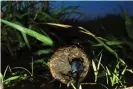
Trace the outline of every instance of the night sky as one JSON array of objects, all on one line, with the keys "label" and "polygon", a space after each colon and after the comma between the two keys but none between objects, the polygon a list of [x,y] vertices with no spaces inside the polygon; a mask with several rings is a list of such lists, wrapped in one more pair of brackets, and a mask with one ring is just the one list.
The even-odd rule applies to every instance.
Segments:
[{"label": "night sky", "polygon": [[[61,5],[68,6],[74,6],[78,5],[80,6],[78,10],[79,11],[84,13],[85,14],[85,18],[83,19],[94,19],[98,17],[102,17],[107,15],[108,14],[122,14],[120,10],[119,6],[123,7],[125,9],[129,16],[133,16],[133,1],[55,1],[57,2],[53,2],[52,4],[54,7],[54,9],[57,9],[61,7]],[[76,17],[76,15],[72,16],[75,17]]]}]

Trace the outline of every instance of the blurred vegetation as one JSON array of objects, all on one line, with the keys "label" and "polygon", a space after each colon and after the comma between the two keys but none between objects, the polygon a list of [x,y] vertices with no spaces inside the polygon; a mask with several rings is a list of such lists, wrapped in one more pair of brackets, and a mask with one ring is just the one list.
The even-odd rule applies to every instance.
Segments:
[{"label": "blurred vegetation", "polygon": [[[44,88],[51,89],[51,85],[55,88],[56,85],[61,85],[56,83],[58,81],[53,81],[51,76],[49,72],[49,59],[55,50],[62,46],[71,45],[76,45],[84,49],[86,53],[90,56],[90,61],[93,63],[90,66],[90,70],[88,75],[84,82],[80,84],[84,87],[86,84],[90,89],[90,87],[99,85],[105,88],[114,88],[118,89],[130,86],[132,86],[133,70],[132,61],[133,63],[133,23],[131,19],[123,8],[120,8],[123,14],[123,17],[119,16],[112,15],[108,15],[103,18],[99,18],[95,20],[83,22],[76,19],[68,19],[74,14],[78,14],[79,18],[84,16],[84,14],[79,12],[78,11],[79,6],[72,6],[62,7],[57,10],[53,11],[54,6],[52,6],[52,3],[48,1],[43,2],[41,1],[1,1],[1,41],[2,63],[2,72],[0,75],[1,81],[5,88],[6,89],[17,89],[17,83],[19,88],[23,89],[28,81],[30,88],[40,89]],[[62,86],[61,86],[62,89],[67,88]],[[56,87],[58,89],[61,87],[59,86]],[[24,85],[22,87],[21,81]],[[68,23],[70,25],[64,25]],[[45,84],[45,86],[42,85]]]}]

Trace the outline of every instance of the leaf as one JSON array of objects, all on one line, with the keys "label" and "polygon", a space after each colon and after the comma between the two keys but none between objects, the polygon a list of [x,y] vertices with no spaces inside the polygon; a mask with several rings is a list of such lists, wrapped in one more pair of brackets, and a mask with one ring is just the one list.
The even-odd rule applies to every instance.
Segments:
[{"label": "leaf", "polygon": [[121,75],[124,75],[126,71],[127,67],[126,65],[125,67],[121,73]]},{"label": "leaf", "polygon": [[20,78],[20,76],[14,76],[9,78],[3,81],[5,82],[3,83],[8,82],[15,80],[18,80],[16,79]]},{"label": "leaf", "polygon": [[27,69],[23,67],[13,67],[12,70],[15,69],[19,69],[24,70],[30,74],[32,76],[31,72]]},{"label": "leaf", "polygon": [[107,72],[106,73],[106,81],[108,85],[109,80]]},{"label": "leaf", "polygon": [[19,31],[31,36],[44,43],[47,45],[52,46],[53,44],[53,42],[50,38],[43,35],[32,30],[21,26],[10,22],[5,20],[1,19],[1,22],[6,24],[18,30]]},{"label": "leaf", "polygon": [[92,64],[94,72],[96,72],[97,71],[96,66],[94,61],[92,59]]},{"label": "leaf", "polygon": [[1,72],[0,75],[0,85],[3,84],[3,76]]},{"label": "leaf", "polygon": [[110,70],[109,71],[108,67],[106,67],[107,74],[109,77],[112,84],[113,81]]},{"label": "leaf", "polygon": [[91,36],[101,44],[105,47],[103,48],[107,48],[105,49],[107,50],[111,53],[119,60],[120,60],[120,61],[124,66],[125,63],[118,55],[112,48],[107,45],[94,34],[82,27],[79,27],[80,30],[81,28],[81,32],[87,34]]},{"label": "leaf", "polygon": [[125,70],[133,74],[133,69],[127,69]]},{"label": "leaf", "polygon": [[44,58],[40,58],[42,59],[39,59],[33,62],[35,64],[41,64],[45,66],[49,66],[48,62],[46,62]]},{"label": "leaf", "polygon": [[92,64],[94,72],[95,78],[95,83],[97,80],[98,70],[97,70],[95,62],[92,60]]},{"label": "leaf", "polygon": [[11,69],[9,65],[8,64],[4,72],[3,77],[3,79],[6,75],[8,70],[8,68],[11,73]]},{"label": "leaf", "polygon": [[52,49],[40,49],[42,50],[37,50],[39,51],[35,52],[36,55],[49,54],[51,52],[53,52]]},{"label": "leaf", "polygon": [[102,56],[102,52],[101,54],[98,62],[97,69],[98,71],[100,68],[100,67]]},{"label": "leaf", "polygon": [[44,12],[40,12],[38,13],[42,15],[42,19],[45,19],[43,20],[48,19],[54,21],[59,21],[57,19],[48,14]]},{"label": "leaf", "polygon": [[[30,45],[26,34],[22,32],[21,33],[23,38],[25,42],[25,43],[28,47],[30,50]],[[18,25],[22,26],[22,24],[16,21],[14,23],[18,24]],[[20,43],[24,43],[22,41],[22,39]],[[24,46],[24,45],[23,44],[23,46]]]},{"label": "leaf", "polygon": [[25,42],[29,49],[30,49],[30,45],[26,34],[22,32],[21,33]]},{"label": "leaf", "polygon": [[124,16],[125,23],[127,34],[128,32],[128,37],[132,39],[133,41],[133,23],[131,19],[132,18],[129,18],[128,14],[126,12],[123,8],[120,7],[121,10]]},{"label": "leaf", "polygon": [[[125,44],[121,41],[108,41],[106,42],[104,43],[110,46],[116,45],[120,46],[118,45]],[[92,45],[95,46],[103,46],[103,44],[95,44],[97,45]]]},{"label": "leaf", "polygon": [[16,33],[19,43],[19,47],[21,48],[25,47],[26,44],[25,43],[20,33],[17,31]]},{"label": "leaf", "polygon": [[66,28],[73,27],[70,25],[61,24],[51,23],[43,23],[46,24],[53,26]]}]

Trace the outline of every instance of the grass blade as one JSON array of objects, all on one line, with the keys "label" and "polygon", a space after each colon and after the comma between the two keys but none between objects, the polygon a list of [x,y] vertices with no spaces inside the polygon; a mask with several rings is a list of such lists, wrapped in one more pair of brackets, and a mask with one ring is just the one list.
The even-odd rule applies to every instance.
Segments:
[{"label": "grass blade", "polygon": [[48,54],[54,51],[51,49],[40,49],[42,50],[38,50],[38,51],[34,53],[37,55]]},{"label": "grass blade", "polygon": [[4,84],[3,83],[3,76],[1,72],[0,74],[0,85]]},{"label": "grass blade", "polygon": [[[124,42],[118,41],[114,41],[116,40],[112,41],[108,41],[104,43],[110,46],[117,45],[118,45],[118,46],[122,44],[124,44]],[[95,44],[97,45],[92,45],[95,46],[103,46],[103,44]]]},{"label": "grass blade", "polygon": [[25,42],[29,49],[30,49],[30,45],[26,34],[21,32],[22,35]]},{"label": "grass blade", "polygon": [[118,55],[114,50],[107,45],[101,40],[97,37],[95,36],[97,35],[95,35],[89,31],[82,27],[78,27],[82,30],[80,31],[91,36],[101,44],[111,53],[119,60],[120,60],[122,64],[126,64],[125,63]]},{"label": "grass blade", "polygon": [[9,78],[3,81],[5,82],[3,83],[11,81],[16,80],[21,77],[19,76],[14,76]]},{"label": "grass blade", "polygon": [[95,83],[97,80],[98,70],[97,70],[95,62],[92,60],[92,64],[94,72],[95,78]]},{"label": "grass blade", "polygon": [[133,23],[131,19],[132,18],[129,18],[128,14],[126,12],[123,8],[120,7],[121,10],[124,16],[126,28],[127,34],[128,32],[128,37],[132,39],[133,39]]},{"label": "grass blade", "polygon": [[31,36],[42,42],[47,45],[52,46],[53,44],[53,42],[50,38],[36,32],[30,29],[28,29],[19,25],[15,24],[5,20],[1,19],[1,22],[6,24],[7,25],[8,25],[18,30],[19,31]]}]

